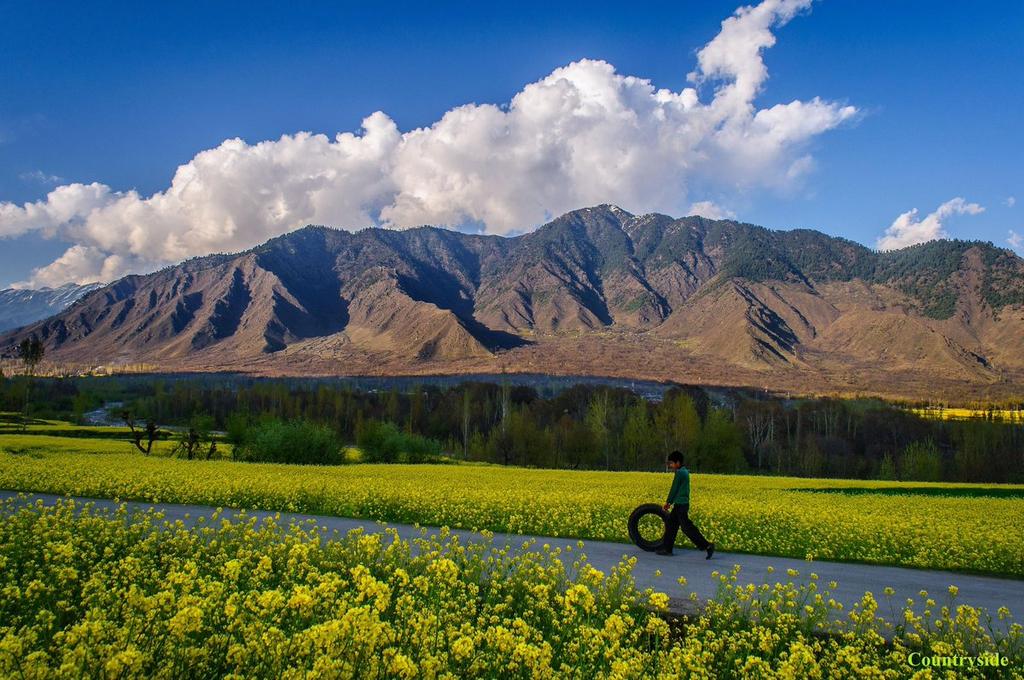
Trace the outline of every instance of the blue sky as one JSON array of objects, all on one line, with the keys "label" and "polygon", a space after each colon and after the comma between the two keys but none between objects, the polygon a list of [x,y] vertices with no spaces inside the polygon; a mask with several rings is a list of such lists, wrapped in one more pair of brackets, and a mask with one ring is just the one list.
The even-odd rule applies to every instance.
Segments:
[{"label": "blue sky", "polygon": [[[300,132],[360,134],[363,119],[379,109],[403,132],[431,125],[452,108],[469,103],[507,104],[524,87],[581,58],[608,61],[618,74],[637,76],[674,92],[693,86],[686,76],[697,67],[697,52],[716,36],[738,2],[688,2],[635,4],[582,4],[516,3],[501,8],[487,3],[391,3],[387,5],[316,3],[173,3],[163,7],[133,3],[0,3],[0,204],[42,201],[59,185],[99,182],[113,192],[136,190],[143,199],[168,188],[178,166],[236,136],[250,144]],[[947,211],[940,219],[942,232],[952,237],[985,239],[1006,247],[1009,230],[1024,234],[1024,135],[1019,124],[1024,107],[1024,3],[848,2],[825,0],[772,30],[778,42],[761,53],[769,75],[755,101],[758,108],[813,98],[857,108],[857,114],[806,140],[793,154],[813,156],[813,166],[795,182],[777,187],[763,174],[735,187],[723,175],[687,174],[685,205],[711,201],[739,219],[775,228],[810,227],[872,245],[901,214],[918,208],[917,222],[957,196],[980,209]],[[117,235],[80,237],[73,224],[26,225],[31,215],[20,215],[0,243],[0,286],[25,280],[77,243],[87,243],[114,273],[172,257],[180,244],[147,261],[143,242],[124,252],[106,242]],[[512,219],[493,231],[506,234],[536,226],[533,218]],[[52,284],[76,271],[60,268],[37,280]],[[663,205],[669,198],[641,193],[635,202]],[[461,204],[422,215],[464,214]],[[711,100],[711,84],[699,87],[702,100]],[[641,212],[650,206],[625,204],[624,208]],[[797,156],[777,160],[783,169]],[[236,242],[214,240],[211,249]],[[413,221],[419,213],[398,210]]]}]

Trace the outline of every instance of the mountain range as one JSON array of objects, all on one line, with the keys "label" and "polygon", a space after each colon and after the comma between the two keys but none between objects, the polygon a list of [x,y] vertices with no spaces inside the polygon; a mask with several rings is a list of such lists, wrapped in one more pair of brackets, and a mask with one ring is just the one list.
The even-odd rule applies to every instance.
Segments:
[{"label": "mountain range", "polygon": [[13,288],[0,290],[0,332],[26,325],[60,312],[86,293],[101,287],[104,284],[96,283],[78,285],[69,283],[56,288],[24,289]]},{"label": "mountain range", "polygon": [[730,220],[631,214],[615,206],[603,205],[570,212],[530,233],[514,237],[476,235],[432,227],[397,230],[369,228],[354,232],[310,225],[242,253],[195,258],[147,275],[132,275],[90,292],[53,316],[0,336],[0,349],[8,358],[19,340],[34,334],[44,340],[48,359],[76,367],[144,362],[161,371],[240,371],[270,375],[331,375],[533,372],[618,376],[808,392],[855,392],[921,398],[1007,397],[1021,394],[1024,383],[1024,259],[984,241],[937,240],[893,251],[877,252],[855,242],[806,229],[774,230]]}]

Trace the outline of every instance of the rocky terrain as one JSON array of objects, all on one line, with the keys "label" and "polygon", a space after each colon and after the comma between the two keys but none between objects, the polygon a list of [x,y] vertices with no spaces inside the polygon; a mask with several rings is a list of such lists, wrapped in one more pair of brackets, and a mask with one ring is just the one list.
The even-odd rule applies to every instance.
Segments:
[{"label": "rocky terrain", "polygon": [[726,385],[748,385],[782,391],[864,393],[914,397],[1007,397],[1024,391],[1024,260],[990,243],[940,240],[885,253],[811,230],[775,231],[729,220],[630,214],[614,206],[604,205],[570,212],[531,233],[513,238],[473,235],[428,226],[401,231],[371,228],[356,233],[311,225],[242,253],[193,259],[149,275],[129,276],[91,292],[54,316],[0,336],[0,348],[9,357],[20,338],[34,334],[44,340],[49,360],[80,367],[142,363],[167,371],[224,370],[271,374],[423,374],[511,371],[606,375]]}]

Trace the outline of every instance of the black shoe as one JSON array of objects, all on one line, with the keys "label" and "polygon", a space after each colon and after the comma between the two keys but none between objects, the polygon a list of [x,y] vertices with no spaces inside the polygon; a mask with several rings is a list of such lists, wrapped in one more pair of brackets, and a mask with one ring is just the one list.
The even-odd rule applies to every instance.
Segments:
[{"label": "black shoe", "polygon": [[708,546],[706,551],[707,553],[706,559],[711,559],[712,556],[715,548],[714,543],[710,543]]},{"label": "black shoe", "polygon": [[670,556],[674,554],[672,550],[667,550],[663,548],[661,548],[656,551],[656,554],[666,556]]}]

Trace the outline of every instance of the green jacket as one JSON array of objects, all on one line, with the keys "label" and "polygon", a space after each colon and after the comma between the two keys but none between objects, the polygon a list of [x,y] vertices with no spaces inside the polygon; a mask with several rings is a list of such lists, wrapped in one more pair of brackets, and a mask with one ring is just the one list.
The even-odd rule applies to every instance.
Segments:
[{"label": "green jacket", "polygon": [[673,482],[667,498],[666,503],[673,504],[689,504],[690,477],[688,470],[684,467],[680,467],[674,474]]}]

